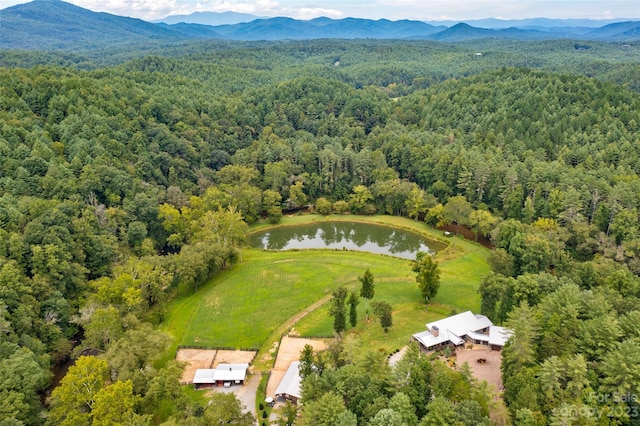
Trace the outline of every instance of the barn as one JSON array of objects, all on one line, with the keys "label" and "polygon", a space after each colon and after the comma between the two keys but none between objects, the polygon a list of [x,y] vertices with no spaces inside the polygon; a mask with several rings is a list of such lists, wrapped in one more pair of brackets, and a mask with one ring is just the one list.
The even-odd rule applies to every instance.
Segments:
[{"label": "barn", "polygon": [[282,380],[276,389],[275,394],[276,398],[282,398],[297,404],[297,403],[301,397],[301,378],[299,374],[299,361],[295,361],[290,364]]},{"label": "barn", "polygon": [[217,386],[223,386],[228,387],[232,385],[243,385],[246,379],[249,364],[245,363],[238,364],[220,364],[214,369],[200,369],[196,370],[193,382],[195,389],[211,388]]}]

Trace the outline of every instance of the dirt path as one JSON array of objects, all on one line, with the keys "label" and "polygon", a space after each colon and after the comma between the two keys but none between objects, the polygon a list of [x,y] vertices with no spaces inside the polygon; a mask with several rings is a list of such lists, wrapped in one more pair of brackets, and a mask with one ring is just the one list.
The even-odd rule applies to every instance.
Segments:
[{"label": "dirt path", "polygon": [[256,371],[264,371],[271,370],[276,361],[272,359],[274,353],[277,349],[282,337],[300,320],[326,303],[332,298],[332,294],[328,294],[323,297],[296,314],[283,323],[274,331],[265,342],[269,342],[269,346],[264,345],[263,348],[268,347],[269,349],[263,352],[260,357],[254,365],[256,367]]},{"label": "dirt path", "polygon": [[304,310],[295,315],[289,319],[279,327],[276,331],[277,333],[282,334],[287,331],[291,329],[295,324],[307,315],[314,311],[326,303],[330,300],[332,296],[331,294],[327,294],[322,298],[317,301],[308,307]]}]

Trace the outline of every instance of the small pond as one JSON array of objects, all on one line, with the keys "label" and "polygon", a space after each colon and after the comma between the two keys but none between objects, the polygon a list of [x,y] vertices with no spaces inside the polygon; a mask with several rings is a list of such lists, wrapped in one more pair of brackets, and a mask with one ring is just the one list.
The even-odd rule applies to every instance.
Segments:
[{"label": "small pond", "polygon": [[367,223],[338,221],[334,222],[317,222],[301,225],[277,227],[254,233],[248,236],[248,242],[252,247],[270,250],[315,249],[343,249],[385,254],[410,260],[414,260],[418,251],[434,253],[445,248],[446,244],[428,239],[418,234],[401,229]]}]

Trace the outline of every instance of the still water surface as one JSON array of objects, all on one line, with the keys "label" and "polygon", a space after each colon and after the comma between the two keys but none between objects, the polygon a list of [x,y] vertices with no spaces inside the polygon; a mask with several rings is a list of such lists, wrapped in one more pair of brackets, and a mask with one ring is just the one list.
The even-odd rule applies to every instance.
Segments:
[{"label": "still water surface", "polygon": [[400,229],[366,223],[338,221],[340,222],[318,222],[301,225],[278,227],[252,234],[248,238],[248,242],[252,247],[270,250],[315,249],[341,249],[361,251],[390,255],[406,259],[414,260],[418,251],[433,253],[443,249],[447,245],[426,238],[418,234]]}]

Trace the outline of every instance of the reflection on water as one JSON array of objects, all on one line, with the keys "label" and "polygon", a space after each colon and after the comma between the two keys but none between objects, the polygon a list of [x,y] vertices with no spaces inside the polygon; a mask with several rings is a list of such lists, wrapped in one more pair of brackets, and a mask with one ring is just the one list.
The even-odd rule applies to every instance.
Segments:
[{"label": "reflection on water", "polygon": [[312,249],[326,248],[331,249],[344,249],[370,252],[380,254],[386,254],[406,259],[414,260],[418,251],[433,253],[443,249],[445,245],[435,241],[427,239],[417,234],[398,229],[366,223],[346,222],[320,222],[301,225],[279,227],[253,234],[248,237],[248,243],[253,247],[271,250]]}]

